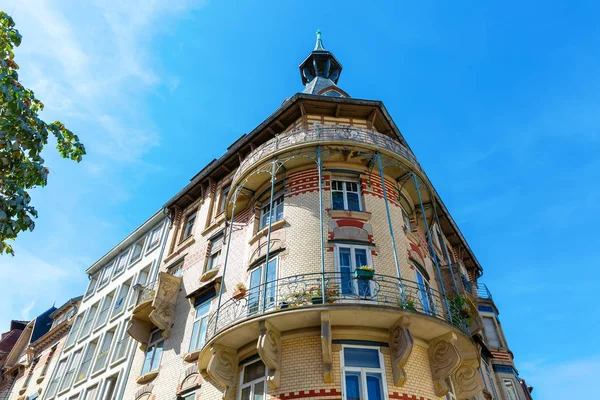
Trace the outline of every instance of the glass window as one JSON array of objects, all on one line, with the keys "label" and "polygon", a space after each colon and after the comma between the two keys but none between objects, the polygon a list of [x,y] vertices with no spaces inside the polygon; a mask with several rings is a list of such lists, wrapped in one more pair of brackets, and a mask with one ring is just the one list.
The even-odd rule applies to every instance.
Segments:
[{"label": "glass window", "polygon": [[367,280],[363,280],[353,279],[354,271],[361,266],[370,265],[370,252],[368,248],[363,246],[340,246],[336,246],[337,252],[337,268],[340,274],[340,292],[344,295],[357,295],[364,298],[368,298],[372,296],[374,282]]},{"label": "glass window", "polygon": [[114,375],[106,379],[105,383],[104,384],[103,393],[101,399],[104,400],[115,400],[114,397],[114,393],[116,386],[116,384],[118,379],[118,375]]},{"label": "glass window", "polygon": [[340,210],[361,211],[362,208],[359,182],[353,181],[332,180],[331,184],[332,190],[332,208],[335,210]]},{"label": "glass window", "polygon": [[87,296],[91,295],[94,291],[98,282],[99,278],[100,272],[92,276],[91,277],[89,282],[88,287],[86,291],[85,296]]},{"label": "glass window", "polygon": [[407,230],[412,232],[412,228],[410,219],[409,214],[403,209],[405,208],[401,208],[402,215],[404,224]]},{"label": "glass window", "polygon": [[64,390],[71,386],[75,373],[75,372],[78,367],[81,357],[82,349],[75,351],[71,357],[69,364],[63,380],[60,386],[59,392]]},{"label": "glass window", "polygon": [[153,248],[157,246],[160,240],[160,234],[162,229],[162,225],[153,230],[150,235],[150,240],[149,249]]},{"label": "glass window", "polygon": [[221,193],[219,209],[219,213],[221,213],[225,211],[226,201],[227,196],[230,190],[230,186],[227,186],[223,188]]},{"label": "glass window", "polygon": [[90,342],[87,348],[80,367],[79,368],[75,382],[79,382],[86,378],[90,369],[92,361],[97,345],[97,340],[93,340],[95,341]]},{"label": "glass window", "polygon": [[209,254],[206,266],[206,271],[209,271],[220,266],[221,262],[221,255],[224,236],[220,235],[210,240],[210,247]]},{"label": "glass window", "polygon": [[133,247],[132,254],[129,264],[131,265],[132,264],[140,259],[141,259],[145,242],[146,238],[145,235],[144,237],[136,242]]},{"label": "glass window", "polygon": [[429,314],[433,314],[434,312],[433,306],[434,304],[430,286],[429,282],[425,275],[421,271],[422,267],[416,263],[413,262],[415,266],[415,272],[418,290],[419,292],[419,300],[421,308],[423,312]]},{"label": "glass window", "polygon": [[115,347],[114,356],[113,362],[117,360],[123,359],[125,357],[127,348],[129,343],[129,335],[127,331],[127,324],[126,320],[121,326],[121,329],[117,340],[118,340]]},{"label": "glass window", "polygon": [[196,212],[195,212],[191,214],[187,217],[182,239],[186,239],[192,235],[195,222],[196,218]]},{"label": "glass window", "polygon": [[183,394],[178,397],[178,400],[196,400],[196,392],[192,392],[192,393]]},{"label": "glass window", "polygon": [[344,395],[346,400],[382,400],[386,398],[385,387],[384,383],[385,379],[382,356],[378,348],[355,347],[351,346],[343,346],[342,362],[343,384]]},{"label": "glass window", "polygon": [[211,303],[212,298],[196,306],[192,335],[189,348],[189,352],[199,349],[201,349],[205,342],[206,332]]},{"label": "glass window", "polygon": [[168,273],[174,276],[179,277],[183,276],[184,271],[183,266],[183,262],[180,263],[168,269]]},{"label": "glass window", "polygon": [[108,359],[110,349],[115,333],[115,329],[111,330],[106,332],[103,339],[102,344],[96,357],[95,363],[93,369],[93,373],[102,370],[106,365]]},{"label": "glass window", "polygon": [[56,368],[56,372],[53,378],[50,382],[47,389],[47,398],[51,398],[57,393],[58,385],[62,378],[66,368],[67,360],[68,359],[64,358],[66,359],[60,360]]},{"label": "glass window", "polygon": [[[148,279],[151,267],[150,265],[145,268],[141,270],[136,279],[136,284],[133,288],[135,289],[134,292],[131,296],[129,302],[129,307],[133,306],[136,302],[139,294],[139,290],[148,283]],[[139,285],[141,286],[136,286]]]},{"label": "glass window", "polygon": [[277,274],[277,267],[278,259],[273,257],[266,267],[264,264],[253,269],[250,273],[250,279],[248,292],[248,313],[253,314],[265,309],[269,309],[275,305],[275,294]]},{"label": "glass window", "polygon": [[514,382],[510,379],[503,379],[503,383],[509,400],[519,400]]},{"label": "glass window", "polygon": [[87,312],[84,322],[81,329],[80,339],[86,337],[90,332],[93,325],[94,319],[96,315],[98,309],[100,305],[100,302],[98,302],[93,305],[90,308]]},{"label": "glass window", "polygon": [[95,400],[96,395],[98,390],[98,386],[96,385],[86,390],[84,396],[82,400]]},{"label": "glass window", "polygon": [[244,366],[241,376],[241,400],[261,400],[265,399],[266,379],[266,375],[267,371],[266,367],[262,361],[258,360]]},{"label": "glass window", "polygon": [[152,332],[148,346],[146,351],[145,358],[142,371],[142,376],[150,372],[158,369],[160,365],[164,344],[164,340],[162,336],[162,332],[160,330],[156,330]]},{"label": "glass window", "polygon": [[284,197],[282,193],[274,196],[273,205],[273,210],[270,211],[270,198],[262,208],[261,212],[260,225],[260,229],[268,226],[269,222],[273,223],[283,219],[284,203]]},{"label": "glass window", "polygon": [[487,344],[491,347],[497,348],[501,347],[498,333],[495,322],[493,317],[483,317],[483,321],[485,336],[487,340]]},{"label": "glass window", "polygon": [[83,318],[83,314],[79,314],[76,318],[70,330],[70,333],[68,338],[65,344],[65,348],[68,348],[74,344],[77,338],[79,330],[81,326]]},{"label": "glass window", "polygon": [[105,324],[108,318],[110,308],[112,304],[113,299],[115,295],[115,292],[113,291],[106,296],[103,302],[102,307],[99,314],[95,324],[95,328],[97,328]]},{"label": "glass window", "polygon": [[132,281],[130,280],[129,280],[122,285],[119,291],[119,295],[118,296],[113,309],[112,314],[113,317],[121,313],[125,308],[126,301]]},{"label": "glass window", "polygon": [[102,277],[100,282],[100,286],[102,286],[108,282],[112,274],[115,263],[111,262],[110,264],[105,267],[102,273]]},{"label": "glass window", "polygon": [[127,250],[118,257],[116,262],[115,275],[117,275],[121,273],[125,268],[127,264],[127,260],[129,252],[128,250]]}]

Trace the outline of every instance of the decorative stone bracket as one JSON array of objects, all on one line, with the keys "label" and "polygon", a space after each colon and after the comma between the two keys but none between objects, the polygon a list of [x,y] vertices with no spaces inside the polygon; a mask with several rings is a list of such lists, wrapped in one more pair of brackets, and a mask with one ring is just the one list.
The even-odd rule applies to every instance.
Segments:
[{"label": "decorative stone bracket", "polygon": [[451,331],[434,339],[429,342],[430,346],[428,352],[434,386],[434,390],[437,396],[441,397],[446,395],[450,391],[445,380],[458,369],[461,359],[458,351],[456,347],[457,338],[456,334]]},{"label": "decorative stone bracket", "polygon": [[452,375],[453,382],[455,386],[456,395],[458,400],[464,400],[473,397],[484,389],[484,384],[481,375],[478,371],[480,365],[478,358],[471,358],[463,361],[458,368]]},{"label": "decorative stone bracket", "polygon": [[401,387],[405,384],[407,377],[406,372],[404,368],[412,351],[414,344],[414,340],[409,329],[410,321],[409,317],[403,316],[397,322],[390,330],[389,337],[389,343],[391,360],[392,364],[393,376],[395,386]]},{"label": "decorative stone bracket", "polygon": [[259,321],[260,334],[257,343],[257,351],[261,359],[268,368],[267,384],[273,389],[278,389],[280,385],[281,354],[282,350],[280,332],[267,321]]},{"label": "decorative stone bracket", "polygon": [[211,346],[210,350],[212,355],[207,368],[207,372],[210,377],[224,388],[222,399],[227,400],[235,400],[235,390],[237,382],[238,368],[238,359],[237,350],[216,344]]},{"label": "decorative stone bracket", "polygon": [[[173,317],[175,305],[177,300],[177,296],[182,278],[171,275],[165,272],[160,272],[158,278],[158,287],[152,304],[153,310],[149,315],[150,321],[161,330],[168,332]],[[168,335],[162,334],[166,337]]]},{"label": "decorative stone bracket", "polygon": [[321,337],[322,351],[323,365],[324,383],[333,383],[332,365],[333,361],[332,352],[332,343],[331,324],[329,312],[321,312]]}]

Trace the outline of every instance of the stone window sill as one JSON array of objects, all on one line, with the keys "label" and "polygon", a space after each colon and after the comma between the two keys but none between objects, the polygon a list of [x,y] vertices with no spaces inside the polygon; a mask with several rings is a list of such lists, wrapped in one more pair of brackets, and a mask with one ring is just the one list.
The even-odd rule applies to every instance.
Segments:
[{"label": "stone window sill", "polygon": [[147,373],[139,377],[136,381],[138,384],[142,384],[153,380],[156,378],[159,373],[159,370],[155,370]]},{"label": "stone window sill", "polygon": [[[268,226],[267,226],[258,231],[248,242],[251,246],[253,244],[261,238],[265,236],[267,236],[268,232]],[[285,218],[271,224],[271,231],[273,231],[281,228],[285,226],[286,222]]]},{"label": "stone window sill", "polygon": [[201,353],[201,349],[197,349],[189,353],[184,357],[184,361],[188,362],[192,362],[197,360],[200,353]]},{"label": "stone window sill", "polygon": [[200,278],[200,282],[204,282],[208,281],[214,277],[215,276],[216,276],[220,269],[220,266],[219,266],[203,273]]},{"label": "stone window sill", "polygon": [[327,209],[328,215],[333,219],[338,219],[347,218],[359,220],[364,221],[369,221],[371,218],[371,212],[358,211],[342,210],[337,210]]},{"label": "stone window sill", "polygon": [[216,217],[215,217],[213,221],[207,226],[201,234],[201,235],[205,235],[206,234],[214,228],[222,224],[225,220],[225,213],[223,212]]},{"label": "stone window sill", "polygon": [[41,375],[41,376],[37,378],[36,383],[38,383],[38,384],[42,382],[44,380],[45,376],[46,375]]}]

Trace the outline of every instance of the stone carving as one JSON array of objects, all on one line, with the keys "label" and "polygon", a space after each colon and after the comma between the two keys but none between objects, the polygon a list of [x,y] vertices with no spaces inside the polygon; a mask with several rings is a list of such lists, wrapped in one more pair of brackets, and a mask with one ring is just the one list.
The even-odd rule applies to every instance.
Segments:
[{"label": "stone carving", "polygon": [[332,344],[331,325],[330,316],[328,312],[321,312],[321,337],[322,351],[323,363],[324,383],[333,383],[332,368],[332,364],[333,360],[332,353]]},{"label": "stone carving", "polygon": [[441,397],[446,395],[450,391],[444,380],[450,376],[458,367],[461,361],[459,353],[455,345],[457,338],[456,333],[449,332],[430,341],[430,346],[428,350],[431,371],[434,384],[434,390],[437,396]]},{"label": "stone carving", "polygon": [[414,340],[409,329],[410,321],[409,317],[403,316],[399,320],[390,330],[389,339],[390,355],[392,364],[393,376],[395,386],[402,387],[406,381],[407,375],[404,368],[412,351],[414,344]]},{"label": "stone carving", "polygon": [[165,332],[163,336],[168,336],[168,329],[171,324],[180,284],[182,278],[171,275],[165,272],[160,272],[158,275],[158,284],[155,296],[152,304],[153,310],[149,315],[150,321],[157,327]]},{"label": "stone carving", "polygon": [[207,373],[213,380],[223,386],[224,390],[222,399],[227,400],[235,400],[235,390],[238,377],[238,356],[236,350],[220,345],[212,345],[210,349],[212,356],[207,367]]},{"label": "stone carving", "polygon": [[481,392],[484,388],[484,384],[481,375],[478,371],[479,365],[479,360],[476,358],[472,358],[463,361],[458,368],[452,375],[452,378],[454,383],[457,399],[462,400],[470,398]]},{"label": "stone carving", "polygon": [[282,349],[280,334],[280,332],[267,321],[259,321],[260,334],[257,343],[257,350],[260,357],[268,369],[267,384],[274,389],[278,389],[280,384],[281,353]]}]

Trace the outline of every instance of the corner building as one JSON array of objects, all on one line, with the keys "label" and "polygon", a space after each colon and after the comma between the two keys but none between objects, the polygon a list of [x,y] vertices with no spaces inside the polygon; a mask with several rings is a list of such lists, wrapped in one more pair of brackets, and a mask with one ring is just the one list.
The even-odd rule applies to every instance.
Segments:
[{"label": "corner building", "polygon": [[508,393],[494,370],[494,358],[479,310],[478,280],[483,270],[395,123],[380,101],[353,99],[337,85],[343,66],[323,45],[318,32],[315,48],[299,67],[304,90],[290,98],[254,130],[229,146],[227,153],[201,170],[190,183],[166,204],[171,220],[168,242],[156,285],[143,289],[130,318],[129,332],[139,343],[125,391],[125,399],[329,400],[430,399],[527,399],[511,360],[502,362],[517,391]]}]

